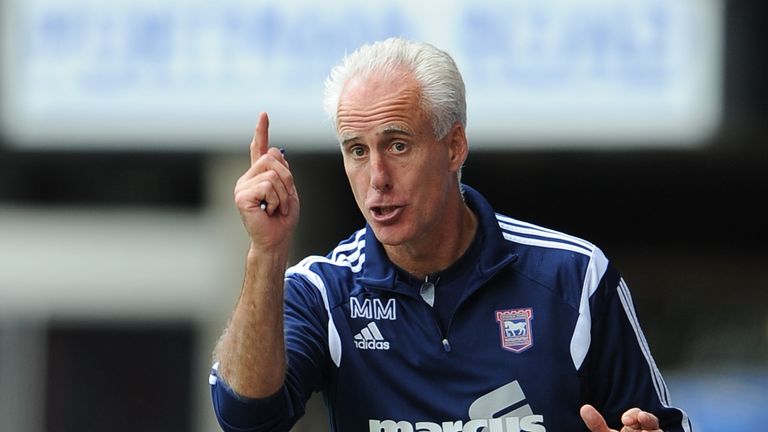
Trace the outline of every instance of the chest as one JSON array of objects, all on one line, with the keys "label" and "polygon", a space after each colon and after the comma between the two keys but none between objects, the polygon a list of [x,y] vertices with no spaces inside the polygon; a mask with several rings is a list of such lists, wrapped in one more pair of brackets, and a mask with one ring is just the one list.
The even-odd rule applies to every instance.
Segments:
[{"label": "chest", "polygon": [[[517,431],[536,430],[537,421],[549,412],[562,412],[578,404],[580,388],[570,353],[570,341],[578,314],[575,309],[543,287],[529,280],[510,277],[489,281],[459,303],[447,327],[439,325],[433,309],[419,297],[370,292],[354,297],[334,311],[342,346],[342,360],[336,375],[332,399],[341,404],[353,399],[360,408],[355,411],[362,423],[367,419],[401,419],[408,420],[427,419],[436,423],[481,420],[492,430],[491,419],[509,418],[512,425],[518,422]],[[519,422],[528,422],[532,427],[524,429]],[[498,431],[515,430],[513,426],[505,426]]]}]

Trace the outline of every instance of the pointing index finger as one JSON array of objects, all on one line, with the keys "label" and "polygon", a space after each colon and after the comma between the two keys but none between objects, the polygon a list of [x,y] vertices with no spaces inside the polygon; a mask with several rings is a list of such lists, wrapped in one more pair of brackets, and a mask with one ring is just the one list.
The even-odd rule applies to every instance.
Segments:
[{"label": "pointing index finger", "polygon": [[251,165],[255,164],[259,157],[266,153],[269,145],[268,131],[269,127],[269,119],[266,112],[261,112],[259,117],[252,141],[250,145],[250,155]]}]

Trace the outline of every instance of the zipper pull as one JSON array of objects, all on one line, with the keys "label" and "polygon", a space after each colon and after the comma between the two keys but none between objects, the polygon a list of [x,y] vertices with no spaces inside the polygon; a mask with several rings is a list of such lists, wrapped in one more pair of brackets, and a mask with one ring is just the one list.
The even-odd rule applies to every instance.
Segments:
[{"label": "zipper pull", "polygon": [[429,281],[429,276],[427,275],[420,289],[420,295],[425,302],[431,307],[435,306],[434,305],[435,293],[435,283]]},{"label": "zipper pull", "polygon": [[445,338],[442,340],[442,344],[445,352],[451,352],[451,346],[447,338]]}]

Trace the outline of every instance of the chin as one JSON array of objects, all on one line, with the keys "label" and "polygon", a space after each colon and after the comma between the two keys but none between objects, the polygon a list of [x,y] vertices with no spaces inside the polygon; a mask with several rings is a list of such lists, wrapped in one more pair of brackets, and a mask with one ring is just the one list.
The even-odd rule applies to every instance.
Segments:
[{"label": "chin", "polygon": [[378,227],[372,224],[369,224],[373,229],[375,236],[379,242],[386,246],[398,246],[407,242],[411,236],[407,235],[402,228],[390,226],[384,227]]}]

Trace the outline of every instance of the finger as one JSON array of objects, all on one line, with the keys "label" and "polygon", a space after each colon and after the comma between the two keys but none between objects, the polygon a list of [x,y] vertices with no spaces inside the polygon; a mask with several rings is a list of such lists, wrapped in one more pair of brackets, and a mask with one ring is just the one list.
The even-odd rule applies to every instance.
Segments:
[{"label": "finger", "polygon": [[277,149],[271,148],[267,154],[261,157],[238,179],[237,184],[242,184],[267,172],[274,171],[283,183],[286,191],[291,195],[295,194],[296,190],[293,177],[287,162],[281,153]]},{"label": "finger", "polygon": [[273,157],[277,161],[287,168],[289,168],[289,165],[286,157],[285,156],[285,150],[281,148],[278,148],[272,147],[270,148],[269,148],[267,153]]},{"label": "finger", "polygon": [[587,404],[581,407],[580,414],[585,424],[591,432],[609,432],[611,431],[608,427],[602,415],[592,406]]},{"label": "finger", "polygon": [[287,214],[288,209],[287,204],[290,193],[285,184],[275,170],[269,170],[258,175],[258,176],[247,179],[238,183],[235,190],[235,194],[245,206],[240,208],[254,209],[260,206],[262,202],[266,202],[266,210],[268,214],[272,214],[280,208],[281,214]]},{"label": "finger", "polygon": [[641,411],[639,408],[631,408],[622,414],[621,420],[623,425],[636,429],[640,430],[640,423],[638,419],[638,416]]},{"label": "finger", "polygon": [[271,215],[279,211],[283,215],[288,215],[288,206],[289,194],[284,185],[277,175],[273,175],[274,171],[267,174],[267,180],[271,186],[267,189],[267,193],[264,199],[266,206],[265,210],[267,214]]},{"label": "finger", "polygon": [[269,215],[274,214],[278,209],[283,210],[286,206],[285,204],[281,205],[281,202],[284,203],[287,201],[281,201],[280,197],[276,190],[269,184],[266,189],[265,196],[260,202],[260,208]]},{"label": "finger", "polygon": [[[234,197],[236,207],[242,212],[260,212],[265,211],[269,214],[273,213],[280,200],[277,193],[269,181],[261,181],[253,180],[246,182],[249,184],[240,186],[235,190]],[[262,203],[266,204],[266,208],[261,208]]]},{"label": "finger", "polygon": [[260,113],[256,128],[250,146],[250,155],[251,165],[255,164],[259,157],[266,153],[269,145],[268,133],[269,125],[269,119],[266,112]]},{"label": "finger", "polygon": [[649,412],[642,411],[636,415],[642,430],[657,430],[659,427],[659,422],[657,417],[653,414]]},{"label": "finger", "polygon": [[254,187],[241,187],[238,185],[234,192],[234,201],[237,208],[242,212],[253,212],[260,209],[259,208],[260,203],[266,194],[266,190]]}]

